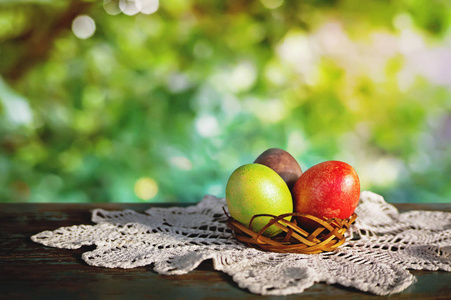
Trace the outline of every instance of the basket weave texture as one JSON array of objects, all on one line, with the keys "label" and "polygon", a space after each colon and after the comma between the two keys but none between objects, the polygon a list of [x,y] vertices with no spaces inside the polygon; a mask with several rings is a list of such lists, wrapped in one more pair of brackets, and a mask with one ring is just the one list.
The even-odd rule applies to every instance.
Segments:
[{"label": "basket weave texture", "polygon": [[[350,217],[346,219],[332,218],[325,218],[321,219],[311,215],[298,213],[288,213],[277,216],[268,214],[261,214],[253,216],[248,227],[240,223],[231,217],[226,213],[228,216],[227,225],[234,233],[235,238],[248,246],[267,251],[285,253],[294,253],[311,254],[332,251],[339,247],[345,242],[345,238],[344,234],[357,217],[355,213]],[[252,223],[255,219],[261,217],[271,217],[267,224],[258,232],[255,232],[250,229]],[[317,225],[316,229],[308,231],[302,228],[297,224],[296,217],[303,217],[312,221],[308,221]],[[270,238],[262,235],[268,228],[274,225],[283,230],[281,234]],[[292,221],[287,220],[292,219]]]}]

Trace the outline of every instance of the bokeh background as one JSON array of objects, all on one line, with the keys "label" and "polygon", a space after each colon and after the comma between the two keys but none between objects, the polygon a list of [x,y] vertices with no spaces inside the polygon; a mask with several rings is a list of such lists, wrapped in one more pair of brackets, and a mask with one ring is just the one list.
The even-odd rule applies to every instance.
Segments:
[{"label": "bokeh background", "polygon": [[251,162],[267,148],[278,147],[290,151],[304,170],[324,160],[342,160],[352,165],[359,174],[362,188],[381,194],[389,202],[451,202],[451,152],[449,148],[451,137],[451,2],[406,0],[330,1],[238,0],[234,1],[188,0],[1,0],[0,5],[0,202],[198,202],[205,193],[223,197],[228,176],[240,165]]}]

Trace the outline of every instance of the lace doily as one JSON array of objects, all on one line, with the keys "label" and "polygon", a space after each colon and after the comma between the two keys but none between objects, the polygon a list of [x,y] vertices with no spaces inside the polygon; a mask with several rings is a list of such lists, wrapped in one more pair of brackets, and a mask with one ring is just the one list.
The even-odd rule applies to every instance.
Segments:
[{"label": "lace doily", "polygon": [[203,261],[211,259],[215,270],[229,274],[240,287],[257,294],[268,295],[284,295],[300,293],[317,282],[341,285],[380,295],[386,295],[400,292],[413,283],[414,277],[407,269],[451,271],[451,212],[412,211],[401,213],[380,196],[371,192],[362,192],[357,210],[358,218],[347,233],[347,242],[336,251],[320,254],[285,254],[265,252],[247,247],[235,240],[230,229],[225,225],[226,217],[222,208],[226,206],[226,200],[206,195],[197,205],[188,207],[152,208],[141,214],[132,210],[117,211],[93,210],[92,220],[96,225],[80,225],[60,228],[52,231],[44,231],[31,237],[34,242],[58,248],[76,249],[86,245],[96,245],[96,250],[83,253],[82,257],[89,265],[113,268],[130,268],[154,264],[154,270],[160,274],[173,275],[185,274],[196,268]]}]

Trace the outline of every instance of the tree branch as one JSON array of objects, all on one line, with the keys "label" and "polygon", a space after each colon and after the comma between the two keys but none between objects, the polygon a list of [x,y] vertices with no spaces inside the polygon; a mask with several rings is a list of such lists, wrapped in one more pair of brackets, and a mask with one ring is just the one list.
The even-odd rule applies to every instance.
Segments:
[{"label": "tree branch", "polygon": [[18,80],[21,78],[36,65],[44,61],[48,58],[53,47],[56,39],[67,30],[70,30],[72,22],[75,17],[88,11],[92,3],[78,0],[72,0],[63,13],[56,18],[50,21],[47,28],[40,26],[33,26],[23,33],[18,37],[14,39],[14,42],[18,43],[17,47],[21,47],[23,49],[23,53],[3,74],[6,81],[13,82]]}]

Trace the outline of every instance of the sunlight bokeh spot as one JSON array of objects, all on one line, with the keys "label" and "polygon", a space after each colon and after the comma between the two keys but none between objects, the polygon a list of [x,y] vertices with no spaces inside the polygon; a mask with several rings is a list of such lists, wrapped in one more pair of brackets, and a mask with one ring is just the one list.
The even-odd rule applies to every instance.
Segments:
[{"label": "sunlight bokeh spot", "polygon": [[159,6],[159,0],[139,0],[141,1],[137,1],[140,12],[144,14],[150,14],[154,13],[158,10]]},{"label": "sunlight bokeh spot", "polygon": [[75,36],[79,38],[80,39],[87,39],[94,35],[94,34],[96,30],[96,26],[94,21],[90,16],[86,15],[79,15],[73,20],[72,25],[72,30]]},{"label": "sunlight bokeh spot", "polygon": [[214,116],[210,115],[205,115],[198,117],[195,123],[195,127],[198,134],[204,137],[212,137],[218,134],[220,129],[217,119]]},{"label": "sunlight bokeh spot", "polygon": [[192,170],[193,166],[192,162],[187,157],[181,156],[174,156],[170,158],[169,161],[172,165],[181,170],[187,171]]},{"label": "sunlight bokeh spot", "polygon": [[138,12],[139,14],[139,9],[135,0],[120,0],[119,5],[120,10],[126,15],[132,16],[137,14]]},{"label": "sunlight bokeh spot", "polygon": [[154,179],[147,177],[142,177],[135,182],[134,189],[135,195],[139,198],[146,201],[153,199],[158,193],[158,185]]},{"label": "sunlight bokeh spot", "polygon": [[121,13],[121,9],[120,9],[118,0],[104,0],[103,6],[106,12],[111,15],[116,15],[120,13]]}]

